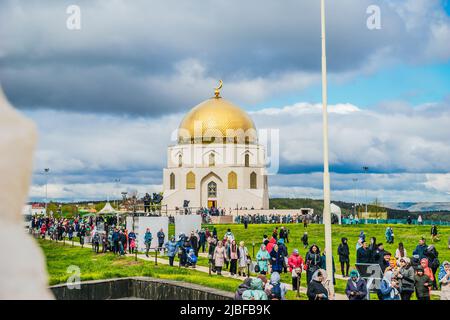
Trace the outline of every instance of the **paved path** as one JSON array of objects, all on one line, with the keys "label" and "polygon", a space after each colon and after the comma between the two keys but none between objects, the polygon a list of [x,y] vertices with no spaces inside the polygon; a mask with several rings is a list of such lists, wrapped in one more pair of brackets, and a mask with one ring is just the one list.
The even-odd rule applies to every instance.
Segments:
[{"label": "paved path", "polygon": [[[222,276],[225,277],[239,280],[244,281],[247,277],[237,276],[233,276],[227,271],[222,271]],[[154,262],[155,258],[151,256],[147,257],[143,254],[138,254],[137,258],[141,260],[149,261]],[[209,273],[209,267],[199,266],[197,265],[195,269],[192,269],[200,272]],[[335,300],[348,300],[346,296],[342,294],[336,293],[335,296]],[[158,257],[157,262],[165,265],[169,265],[169,260]],[[306,295],[306,288],[302,287],[300,289],[300,293]],[[288,290],[292,290],[292,285],[290,284],[284,283]],[[89,244],[84,244],[84,248],[91,249],[92,251],[92,246]],[[74,241],[73,245],[80,247],[80,242]],[[72,246],[72,242],[66,240],[66,245]],[[136,256],[133,254],[127,254],[124,256],[132,257]],[[200,253],[200,256],[207,254]],[[46,238],[49,242],[51,240]],[[216,276],[218,275],[213,275]]]}]

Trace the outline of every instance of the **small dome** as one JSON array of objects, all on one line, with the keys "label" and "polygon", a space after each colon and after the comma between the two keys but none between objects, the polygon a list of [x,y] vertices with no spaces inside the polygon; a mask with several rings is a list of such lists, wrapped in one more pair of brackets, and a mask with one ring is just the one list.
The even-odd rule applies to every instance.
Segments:
[{"label": "small dome", "polygon": [[178,139],[179,143],[250,143],[256,143],[257,137],[255,125],[249,115],[239,107],[222,98],[217,93],[216,96],[205,101],[194,107],[184,118],[179,126]]}]

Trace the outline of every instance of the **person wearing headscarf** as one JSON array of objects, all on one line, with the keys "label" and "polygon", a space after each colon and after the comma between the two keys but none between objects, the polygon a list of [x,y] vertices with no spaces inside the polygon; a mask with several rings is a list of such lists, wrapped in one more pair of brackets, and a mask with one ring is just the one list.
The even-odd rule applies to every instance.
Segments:
[{"label": "person wearing headscarf", "polygon": [[400,289],[401,300],[410,300],[411,296],[414,291],[414,269],[411,265],[410,259],[406,257],[402,257],[404,258],[400,258],[400,269],[398,270],[397,277],[399,281]]},{"label": "person wearing headscarf", "polygon": [[169,258],[169,265],[172,266],[173,266],[174,258],[178,251],[178,244],[175,240],[175,236],[173,234],[170,239],[165,245],[166,251],[167,249],[167,255]]},{"label": "person wearing headscarf", "polygon": [[345,238],[341,238],[341,243],[338,247],[337,251],[339,256],[339,260],[341,268],[341,272],[344,277],[348,277],[349,275],[349,263],[350,261],[349,256],[349,252],[348,239],[344,237]]},{"label": "person wearing headscarf", "polygon": [[277,272],[273,272],[271,275],[269,284],[270,286],[270,295],[267,297],[272,300],[286,300],[285,296],[287,291],[286,285],[282,283],[281,282],[280,274]]},{"label": "person wearing headscarf", "polygon": [[440,299],[443,300],[450,300],[450,263],[447,261],[445,261],[441,264],[438,276],[438,280],[441,286],[441,292]]},{"label": "person wearing headscarf", "polygon": [[288,259],[289,272],[291,272],[292,278],[292,288],[294,291],[297,290],[297,286],[299,278],[301,275],[303,267],[303,260],[299,253],[298,249],[294,249],[291,255]]},{"label": "person wearing headscarf", "polygon": [[243,275],[245,278],[246,274],[246,271],[248,264],[250,256],[249,256],[247,247],[245,247],[245,245],[244,241],[240,241],[239,246],[237,251],[238,257],[238,274],[239,276]]},{"label": "person wearing headscarf", "polygon": [[222,242],[219,241],[217,247],[215,248],[213,256],[214,264],[216,270],[218,275],[221,275],[221,272],[227,258],[225,247],[223,246]]},{"label": "person wearing headscarf", "polygon": [[245,300],[268,300],[268,298],[266,294],[263,289],[263,284],[262,280],[258,278],[254,278],[253,280],[252,278],[250,285],[250,289],[244,291],[242,295],[242,299]]},{"label": "person wearing headscarf", "polygon": [[270,253],[272,250],[274,246],[275,244],[276,246],[276,240],[273,236],[269,241],[269,242],[266,246],[267,251]]},{"label": "person wearing headscarf", "polygon": [[261,279],[261,280],[263,284],[263,289],[267,296],[269,297],[271,293],[271,289],[270,282],[268,282],[266,275],[262,274],[258,274],[257,277],[257,278]]},{"label": "person wearing headscarf", "polygon": [[[425,275],[426,275],[430,278],[433,283],[434,279],[435,281],[434,276],[432,269],[429,266],[429,262],[427,258],[423,258],[422,260],[421,258],[420,264],[422,267]],[[431,291],[431,287],[432,287],[431,285],[430,289]]]},{"label": "person wearing headscarf", "polygon": [[285,244],[285,240],[284,238],[280,238],[277,242],[278,248],[279,253],[282,258],[282,260],[283,272],[286,273],[287,272],[287,268],[288,252],[287,248]]},{"label": "person wearing headscarf", "polygon": [[387,269],[384,274],[380,287],[380,295],[381,300],[400,300],[400,298],[399,285],[397,281],[394,277],[394,273],[391,270]]},{"label": "person wearing headscarf", "polygon": [[326,271],[322,269],[317,269],[314,273],[311,278],[311,280],[308,284],[307,295],[309,300],[327,300],[329,299],[329,295],[328,291],[323,284],[325,282],[326,278]]},{"label": "person wearing headscarf", "polygon": [[390,255],[389,262],[389,266],[390,270],[394,272],[394,273],[398,272],[399,269],[397,259],[395,257],[391,256]]},{"label": "person wearing headscarf", "polygon": [[367,294],[368,293],[367,288],[366,282],[360,276],[358,271],[356,270],[352,270],[349,275],[350,278],[348,279],[347,284],[345,291],[347,296],[349,300],[366,300]]},{"label": "person wearing headscarf", "polygon": [[248,277],[250,278],[246,278],[242,284],[241,283],[235,293],[235,300],[243,300],[243,298],[242,296],[245,291],[250,289],[252,280],[252,278]]},{"label": "person wearing headscarf", "polygon": [[306,263],[305,263],[307,274],[307,283],[310,283],[311,280],[313,275],[320,267],[322,260],[319,247],[315,244],[313,244],[310,248],[305,257]]},{"label": "person wearing headscarf", "polygon": [[256,258],[259,268],[259,273],[264,274],[266,274],[268,271],[268,264],[271,258],[271,257],[267,250],[265,245],[263,244],[262,244],[256,256]]},{"label": "person wearing headscarf", "polygon": [[283,268],[284,259],[280,250],[279,249],[278,245],[274,245],[274,246],[271,252],[270,253],[270,260],[272,271],[273,272],[282,272]]}]

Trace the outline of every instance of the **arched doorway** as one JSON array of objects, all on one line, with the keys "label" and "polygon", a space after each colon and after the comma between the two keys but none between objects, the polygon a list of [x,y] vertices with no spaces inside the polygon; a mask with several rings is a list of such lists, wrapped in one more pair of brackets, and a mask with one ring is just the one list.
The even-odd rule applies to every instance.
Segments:
[{"label": "arched doorway", "polygon": [[200,202],[201,206],[209,208],[213,207],[218,208],[222,208],[224,198],[224,188],[226,188],[226,184],[224,187],[224,182],[221,177],[216,174],[216,173],[211,171],[202,178],[200,182]]},{"label": "arched doorway", "polygon": [[214,181],[210,181],[207,186],[208,194],[208,208],[213,208],[211,207],[217,208],[217,185]]}]

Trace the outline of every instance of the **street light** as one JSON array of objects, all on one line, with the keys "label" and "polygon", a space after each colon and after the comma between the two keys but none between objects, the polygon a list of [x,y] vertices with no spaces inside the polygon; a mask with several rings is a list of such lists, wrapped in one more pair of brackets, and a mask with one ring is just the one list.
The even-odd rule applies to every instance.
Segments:
[{"label": "street light", "polygon": [[356,207],[357,206],[356,199],[357,201],[356,193],[357,183],[358,179],[357,178],[353,178],[352,180],[354,183],[353,200],[354,200],[353,205],[353,214],[355,215],[357,214]]},{"label": "street light", "polygon": [[[365,213],[367,218],[368,212],[368,206],[367,204],[368,200],[367,193],[367,178],[366,176],[366,180],[365,195]],[[369,167],[367,166],[363,166],[363,169],[366,174],[367,174],[367,173],[369,169]]]},{"label": "street light", "polygon": [[50,170],[49,168],[46,168],[44,169],[45,181],[45,213],[48,217],[47,207],[48,199],[48,174]]},{"label": "street light", "polygon": [[[115,180],[114,178],[115,188],[117,189],[119,187],[120,179],[116,178]],[[115,201],[114,201],[117,208],[117,206],[118,202],[116,198]],[[115,198],[115,193],[114,196]]]},{"label": "street light", "polygon": [[327,74],[326,51],[325,13],[325,1],[321,0],[321,34],[322,56],[322,84],[323,130],[323,151],[324,167],[323,184],[324,200],[323,221],[325,228],[325,251],[327,252],[326,256],[327,276],[329,284],[330,297],[334,297],[333,275],[332,260],[332,255],[333,251],[332,249],[331,226],[331,206],[329,165],[328,152],[328,124],[327,101]]}]

